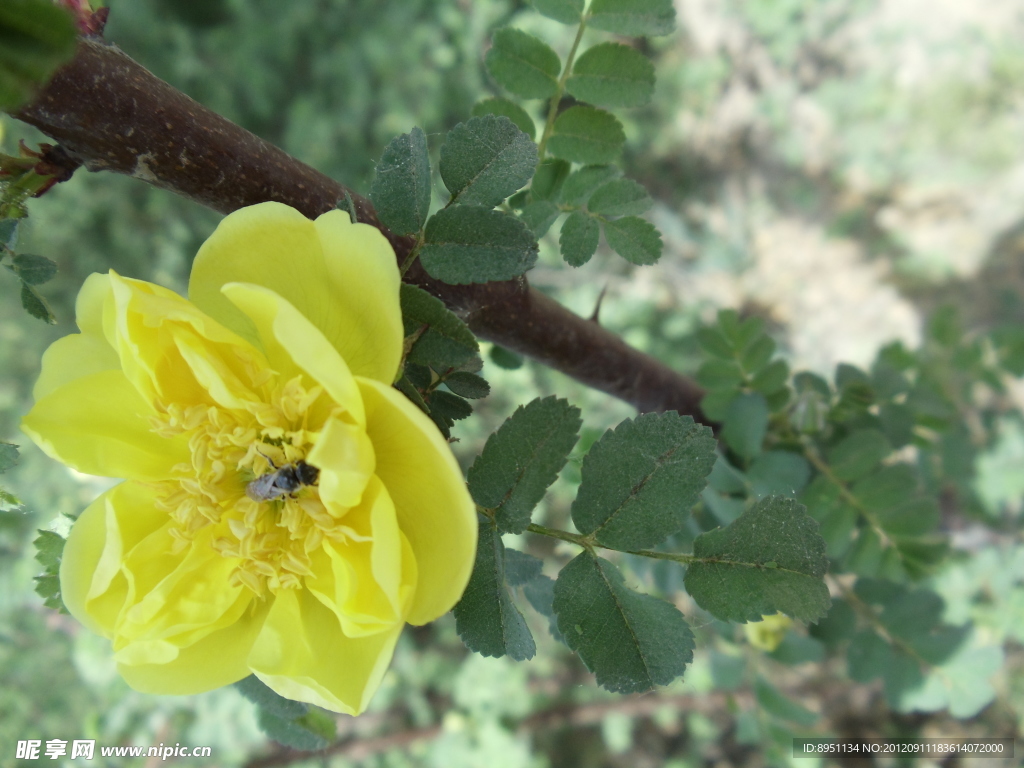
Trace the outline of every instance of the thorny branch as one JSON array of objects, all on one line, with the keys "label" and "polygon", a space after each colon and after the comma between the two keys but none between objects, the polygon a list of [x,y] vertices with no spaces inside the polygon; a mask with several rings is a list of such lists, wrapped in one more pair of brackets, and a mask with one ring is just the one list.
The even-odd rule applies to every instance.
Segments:
[{"label": "thorny branch", "polygon": [[[114,46],[83,37],[73,60],[59,71],[35,101],[13,114],[51,137],[90,170],[124,173],[191,199],[223,213],[268,200],[284,202],[312,218],[331,209],[349,192],[359,220],[380,228],[392,244],[401,265],[415,243],[413,238],[397,237],[380,224],[369,201],[201,105],[159,79]],[[557,369],[580,382],[628,402],[642,412],[676,410],[706,423],[698,405],[703,393],[693,381],[631,347],[599,325],[574,314],[530,286],[525,279],[455,287],[431,279],[416,263],[404,278],[429,290],[465,319],[472,330],[480,336]]]}]

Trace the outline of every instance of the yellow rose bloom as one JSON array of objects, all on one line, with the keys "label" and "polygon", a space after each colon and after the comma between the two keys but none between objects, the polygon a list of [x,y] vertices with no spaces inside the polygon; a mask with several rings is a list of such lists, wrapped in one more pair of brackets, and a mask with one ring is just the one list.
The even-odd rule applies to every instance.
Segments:
[{"label": "yellow rose bloom", "polygon": [[350,714],[363,712],[386,671],[403,625],[427,623],[453,608],[468,582],[477,542],[476,514],[459,468],[435,424],[392,386],[400,365],[403,339],[396,257],[381,233],[337,210],[311,221],[287,206],[268,202],[229,214],[195,257],[187,300],[161,287],[111,274],[89,276],[76,301],[78,333],[58,340],[47,350],[23,431],[50,456],[84,473],[126,479],[94,501],[72,526],[59,575],[65,604],[83,625],[110,639],[121,674],[136,690],[161,694],[192,694],[220,687],[253,674],[282,696]]}]

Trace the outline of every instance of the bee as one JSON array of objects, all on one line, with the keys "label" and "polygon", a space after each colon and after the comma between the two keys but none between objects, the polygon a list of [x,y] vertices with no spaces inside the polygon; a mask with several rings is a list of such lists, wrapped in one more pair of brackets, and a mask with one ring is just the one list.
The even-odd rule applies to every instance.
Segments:
[{"label": "bee", "polygon": [[277,467],[268,457],[268,462],[274,471],[257,477],[246,486],[246,495],[254,501],[270,501],[281,497],[293,495],[303,487],[315,485],[318,479],[320,470],[302,460]]}]

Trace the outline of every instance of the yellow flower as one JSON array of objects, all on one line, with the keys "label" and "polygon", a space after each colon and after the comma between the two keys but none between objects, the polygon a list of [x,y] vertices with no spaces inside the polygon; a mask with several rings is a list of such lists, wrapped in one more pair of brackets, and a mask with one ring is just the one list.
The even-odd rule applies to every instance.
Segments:
[{"label": "yellow flower", "polygon": [[[448,445],[428,418],[391,386],[400,363],[403,333],[399,304],[399,277],[393,252],[379,231],[335,210],[312,222],[284,204],[264,203],[228,215],[201,249],[192,268],[188,301],[159,286],[110,274],[89,276],[77,299],[79,333],[59,340],[48,349],[23,430],[49,455],[82,472],[126,479],[89,505],[70,531],[60,575],[65,604],[77,620],[111,640],[121,674],[136,690],[164,694],[191,694],[227,685],[253,673],[281,695],[354,715],[364,710],[383,677],[403,625],[429,622],[452,608],[466,586],[474,558],[477,524],[473,505]],[[294,473],[299,461],[313,468],[294,492],[274,491],[275,470]],[[263,493],[250,484],[262,476]]]},{"label": "yellow flower", "polygon": [[782,613],[772,615],[763,616],[761,621],[744,624],[744,631],[748,641],[753,646],[767,652],[774,652],[781,644],[793,623],[792,619]]}]

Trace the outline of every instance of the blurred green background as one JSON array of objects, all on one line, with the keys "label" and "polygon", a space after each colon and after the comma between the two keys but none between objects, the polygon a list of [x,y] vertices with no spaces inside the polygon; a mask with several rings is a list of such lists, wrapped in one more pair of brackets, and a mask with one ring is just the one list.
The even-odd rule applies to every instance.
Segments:
[{"label": "blurred green background", "polygon": [[[530,281],[584,315],[606,288],[601,322],[682,371],[695,368],[693,329],[724,306],[765,317],[793,365],[829,374],[839,361],[865,365],[887,341],[920,342],[922,319],[943,301],[956,303],[971,329],[1024,320],[1024,0],[678,0],[679,33],[643,44],[657,65],[658,85],[652,105],[626,113],[626,172],[646,185],[658,201],[650,217],[665,235],[665,254],[657,267],[635,268],[604,252],[578,271],[559,264],[554,233],[548,235]],[[1,478],[26,504],[0,513],[0,765],[12,759],[18,738],[95,738],[99,744],[199,744],[213,746],[213,765],[243,765],[275,751],[257,729],[251,705],[231,688],[189,698],[157,698],[132,692],[116,675],[103,642],[43,607],[32,591],[34,532],[80,512],[107,482],[79,475],[43,457],[18,431],[45,346],[73,329],[73,300],[86,274],[107,269],[184,290],[191,257],[219,220],[218,215],[134,180],[82,171],[32,205],[19,248],[57,260],[60,276],[42,289],[61,321],[49,328],[21,311],[15,277],[0,269],[0,438],[23,446],[21,465]],[[564,27],[536,15],[522,1],[113,0],[106,36],[148,68],[203,103],[358,191],[367,192],[375,160],[388,140],[418,124],[427,132],[435,158],[444,132],[467,117],[477,99],[498,92],[483,72],[482,58],[491,30],[508,23],[527,29],[564,53],[572,42]],[[724,627],[688,609],[698,635],[698,654],[684,680],[656,694],[626,698],[605,693],[531,613],[539,656],[524,664],[472,656],[458,642],[451,617],[406,633],[370,713],[338,727],[354,744],[309,765],[439,766],[771,766],[748,695],[723,685],[731,656],[744,656],[829,723],[860,722],[867,733],[885,718],[878,688],[836,682],[842,663],[782,663],[747,645],[741,629]],[[1024,491],[1024,383],[1011,390],[1017,407],[997,425],[998,442],[978,460],[978,492],[999,532],[966,523],[958,532],[968,553],[933,581],[954,621],[974,620],[979,640],[1007,649],[994,703],[972,720],[957,724],[943,714],[899,716],[930,719],[930,734],[1014,735],[1024,723],[1024,558],[1019,519]],[[488,434],[522,401],[554,392],[583,407],[585,439],[540,514],[556,524],[565,520],[582,453],[605,428],[632,414],[628,407],[529,363],[515,372],[487,366],[494,394],[454,430],[458,458],[467,466]],[[2,117],[4,152],[42,138],[20,123]],[[667,590],[678,585],[679,573],[638,572],[636,578]],[[563,554],[546,540],[516,543],[548,558]]]}]

